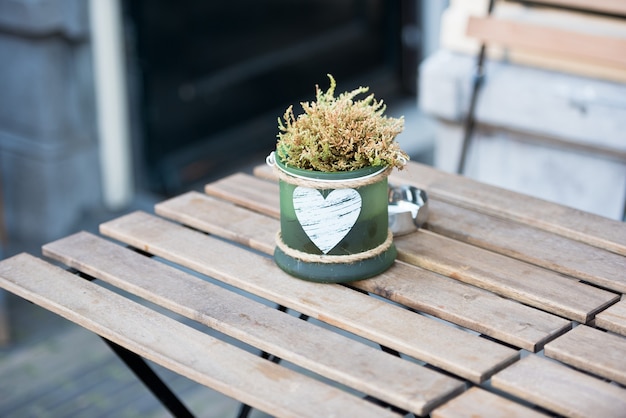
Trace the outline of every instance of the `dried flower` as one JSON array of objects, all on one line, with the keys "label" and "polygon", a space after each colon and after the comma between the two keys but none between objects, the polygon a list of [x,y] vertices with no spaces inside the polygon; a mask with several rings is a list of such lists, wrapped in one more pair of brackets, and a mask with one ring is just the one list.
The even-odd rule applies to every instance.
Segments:
[{"label": "dried flower", "polygon": [[326,172],[349,171],[371,166],[394,166],[401,169],[408,158],[407,154],[400,149],[394,138],[404,129],[404,118],[390,118],[383,115],[387,107],[382,101],[377,101],[372,93],[360,101],[354,98],[358,95],[365,93],[370,89],[363,87],[334,96],[336,85],[334,78],[329,73],[330,87],[325,93],[316,85],[316,102],[301,102],[304,113],[295,117],[292,105],[285,112],[282,120],[278,118],[277,155],[281,162],[292,167]]}]

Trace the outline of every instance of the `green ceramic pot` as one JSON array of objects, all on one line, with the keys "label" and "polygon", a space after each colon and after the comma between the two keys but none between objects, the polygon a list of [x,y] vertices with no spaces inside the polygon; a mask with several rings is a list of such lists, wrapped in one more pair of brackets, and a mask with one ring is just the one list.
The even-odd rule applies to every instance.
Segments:
[{"label": "green ceramic pot", "polygon": [[[354,180],[367,176],[374,176],[385,168],[371,167],[349,172],[329,173],[298,169],[286,166],[277,160],[278,168],[292,176],[320,181],[329,188],[321,188],[303,187],[280,180],[280,217],[282,242],[290,249],[313,255],[343,256],[363,253],[381,246],[388,238],[388,188],[386,175],[382,177],[374,183],[354,188],[333,188],[333,182]],[[363,260],[346,263],[329,263],[305,261],[289,254],[277,247],[274,254],[276,262],[283,270],[296,277],[311,281],[332,283],[347,282],[364,279],[378,274],[390,267],[396,258],[397,252],[393,244],[378,254]]]}]

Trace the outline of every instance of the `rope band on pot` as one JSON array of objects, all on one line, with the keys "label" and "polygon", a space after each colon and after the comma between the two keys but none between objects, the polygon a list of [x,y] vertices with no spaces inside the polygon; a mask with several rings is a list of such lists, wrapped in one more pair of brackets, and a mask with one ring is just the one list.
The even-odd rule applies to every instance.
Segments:
[{"label": "rope band on pot", "polygon": [[[392,170],[393,166],[382,167],[377,171],[368,175],[352,179],[343,179],[339,180],[331,179],[313,179],[285,171],[276,161],[276,156],[273,151],[266,159],[267,164],[271,166],[278,178],[286,183],[298,186],[320,190],[333,189],[354,189],[376,183],[388,177]],[[283,240],[280,230],[276,236],[276,245],[281,251],[292,258],[305,262],[313,263],[336,264],[346,264],[353,263],[369,259],[382,254],[390,248],[393,242],[393,233],[389,228],[385,241],[376,247],[363,252],[343,255],[313,254],[301,251],[288,246]]]},{"label": "rope band on pot", "polygon": [[279,179],[285,182],[293,185],[321,190],[328,189],[341,189],[352,188],[354,189],[375,183],[389,176],[394,166],[387,166],[383,167],[377,172],[364,176],[352,179],[338,180],[313,179],[286,172],[276,163],[274,151],[266,159],[266,163],[271,166]]},{"label": "rope band on pot", "polygon": [[305,262],[314,263],[323,263],[328,264],[339,263],[346,264],[361,261],[380,255],[390,248],[393,241],[393,235],[390,229],[388,231],[387,238],[383,243],[376,247],[366,251],[358,253],[345,255],[311,254],[294,249],[286,245],[282,239],[281,232],[279,231],[276,236],[276,245],[287,255],[291,257]]}]

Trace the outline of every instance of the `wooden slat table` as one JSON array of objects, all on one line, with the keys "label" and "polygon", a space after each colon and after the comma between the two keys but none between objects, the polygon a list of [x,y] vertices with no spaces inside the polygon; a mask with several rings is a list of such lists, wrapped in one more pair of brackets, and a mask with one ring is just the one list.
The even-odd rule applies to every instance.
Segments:
[{"label": "wooden slat table", "polygon": [[[271,256],[279,223],[278,186],[271,170],[259,166],[255,176],[239,173],[207,185],[204,193],[189,192],[157,204],[154,214],[136,211],[100,225],[100,236],[83,231],[43,246],[43,258],[23,253],[0,262],[0,286],[104,337],[123,353],[136,354],[274,416],[401,416],[405,414],[438,417],[474,416],[626,416],[626,319],[623,296],[626,291],[626,227],[621,223],[496,188],[410,162],[406,170],[394,174],[390,181],[423,187],[429,194],[431,214],[425,229],[395,239],[400,257],[386,273],[347,285],[319,284],[292,278],[277,267]],[[177,415],[187,414],[185,408],[162,400]],[[229,338],[215,338],[212,329]],[[194,328],[180,318],[198,322]]]}]

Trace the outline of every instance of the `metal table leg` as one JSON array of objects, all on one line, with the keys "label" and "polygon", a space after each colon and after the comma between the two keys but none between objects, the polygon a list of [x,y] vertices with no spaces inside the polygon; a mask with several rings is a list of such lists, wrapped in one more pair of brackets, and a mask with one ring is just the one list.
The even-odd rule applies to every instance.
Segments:
[{"label": "metal table leg", "polygon": [[193,415],[170,389],[150,367],[141,356],[101,336],[104,341],[113,351],[133,372],[165,407],[176,417],[186,417],[193,418]]}]

